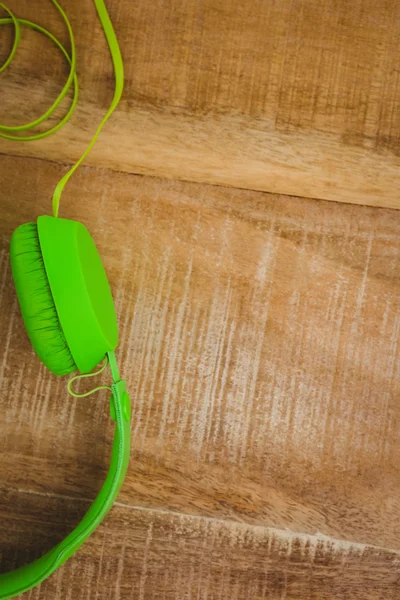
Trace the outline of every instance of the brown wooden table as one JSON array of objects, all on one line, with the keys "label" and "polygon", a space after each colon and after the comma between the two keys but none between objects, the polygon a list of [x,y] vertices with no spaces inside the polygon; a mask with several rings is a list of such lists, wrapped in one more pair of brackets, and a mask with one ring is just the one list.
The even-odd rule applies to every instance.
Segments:
[{"label": "brown wooden table", "polygon": [[[262,600],[388,600],[400,598],[400,553],[400,361],[400,233],[398,152],[400,101],[398,90],[400,7],[395,1],[316,1],[154,0],[109,2],[126,61],[127,85],[123,103],[84,166],[66,187],[60,216],[82,220],[90,229],[100,249],[112,285],[120,324],[119,359],[133,398],[133,454],[127,480],[115,509],[83,549],[46,583],[26,597],[32,600]],[[19,144],[0,141],[0,570],[5,571],[43,554],[75,526],[100,488],[109,460],[112,432],[106,393],[82,401],[68,397],[65,379],[54,378],[41,366],[27,340],[13,290],[8,257],[9,240],[14,227],[50,211],[52,190],[70,162],[80,155],[110,99],[113,82],[109,58],[91,1],[71,1],[65,5],[76,31],[82,92],[78,112],[60,133],[43,142]],[[39,114],[62,84],[67,68],[41,37],[26,31],[14,69],[1,77],[0,120],[15,123]],[[50,2],[9,1],[19,16],[30,17],[66,37]],[[1,32],[0,57],[5,55],[12,32]]]}]

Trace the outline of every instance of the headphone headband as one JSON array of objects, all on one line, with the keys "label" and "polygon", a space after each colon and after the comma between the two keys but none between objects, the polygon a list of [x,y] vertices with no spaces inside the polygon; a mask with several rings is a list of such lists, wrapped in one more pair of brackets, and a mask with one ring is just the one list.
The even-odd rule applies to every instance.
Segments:
[{"label": "headphone headband", "polygon": [[122,486],[129,463],[130,453],[130,401],[126,389],[126,381],[120,380],[114,353],[110,352],[109,359],[114,381],[112,385],[113,394],[111,404],[111,413],[116,422],[116,426],[111,458],[111,465],[106,480],[96,499],[78,526],[62,542],[39,559],[12,572],[0,575],[0,600],[7,600],[27,591],[38,585],[71,557],[94,531],[110,510]]}]

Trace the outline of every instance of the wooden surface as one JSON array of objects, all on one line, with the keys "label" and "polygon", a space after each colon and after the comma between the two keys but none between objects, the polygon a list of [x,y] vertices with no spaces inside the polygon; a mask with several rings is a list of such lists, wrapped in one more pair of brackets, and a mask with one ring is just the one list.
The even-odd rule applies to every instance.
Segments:
[{"label": "wooden surface", "polygon": [[[119,36],[126,64],[126,90],[120,109],[89,158],[91,164],[126,171],[293,195],[399,208],[400,169],[399,152],[400,117],[399,66],[400,4],[395,0],[263,0],[257,1],[217,0],[108,0],[112,18]],[[69,0],[66,7],[76,33],[82,94],[79,108],[71,123],[58,136],[36,144],[18,145],[2,142],[0,152],[70,162],[80,156],[111,98],[113,82],[110,60],[92,1]],[[66,68],[48,41],[33,33],[25,32],[21,52],[12,70],[2,76],[0,91],[0,122],[16,123],[40,114],[66,78]],[[18,14],[47,25],[65,40],[65,33],[57,13],[48,1],[8,0]],[[0,37],[0,56],[4,56],[11,39],[11,30]]]},{"label": "wooden surface", "polygon": [[[221,520],[179,515],[169,512],[116,507],[102,528],[80,551],[79,558],[71,560],[49,580],[26,597],[30,600],[76,599],[81,600],[163,599],[274,600],[285,598],[315,600],[341,599],[345,600],[398,599],[399,554],[318,537],[298,537],[290,533]],[[27,511],[27,502],[19,495],[7,494],[0,501],[0,513],[5,515],[12,527],[12,534],[8,542],[11,548],[9,564],[13,564],[16,545],[20,556],[31,556],[33,539],[40,539],[43,549],[55,542],[54,527],[65,529],[66,521],[58,516],[43,524],[43,514],[68,514],[67,522],[71,527],[86,506],[61,499],[36,497]],[[21,518],[21,514],[30,521],[28,526]]]},{"label": "wooden surface", "polygon": [[[84,167],[66,188],[61,216],[83,220],[97,240],[113,288],[121,330],[119,360],[133,399],[133,452],[127,480],[115,509],[87,544],[55,576],[25,597],[31,600],[396,600],[400,594],[400,444],[399,439],[400,213],[377,206],[399,208],[399,104],[398,83],[400,7],[394,0],[277,1],[110,0],[109,4],[126,62],[126,92],[121,106]],[[109,460],[112,431],[106,394],[81,401],[67,396],[65,379],[52,378],[38,362],[26,338],[11,280],[8,249],[13,228],[50,210],[52,190],[70,162],[81,154],[110,100],[113,82],[107,50],[92,2],[71,0],[65,5],[77,36],[82,97],[75,118],[56,136],[36,144],[15,144],[0,140],[0,567],[1,573],[42,555],[78,523],[101,486]],[[43,111],[66,77],[65,63],[39,35],[26,31],[14,69],[2,75],[0,87],[0,122],[19,123]],[[50,2],[10,1],[18,15],[45,24],[65,40],[65,32]],[[11,31],[0,31],[0,61],[11,41]],[[305,196],[376,207],[310,200]]]},{"label": "wooden surface", "polygon": [[[85,167],[75,175],[64,196],[61,216],[81,219],[90,228],[101,251],[114,292],[121,329],[119,359],[133,398],[133,447],[131,467],[117,507],[88,544],[59,573],[30,595],[31,600],[70,599],[262,599],[369,600],[399,598],[400,473],[399,394],[400,217],[398,212],[145,177]],[[101,485],[109,458],[113,424],[107,418],[107,396],[77,401],[67,396],[65,379],[52,378],[40,365],[29,346],[17,308],[8,261],[9,238],[15,226],[49,210],[52,187],[66,169],[49,161],[0,156],[1,192],[0,249],[0,452],[1,511],[0,526],[0,566],[4,571],[46,551],[78,522]]]}]

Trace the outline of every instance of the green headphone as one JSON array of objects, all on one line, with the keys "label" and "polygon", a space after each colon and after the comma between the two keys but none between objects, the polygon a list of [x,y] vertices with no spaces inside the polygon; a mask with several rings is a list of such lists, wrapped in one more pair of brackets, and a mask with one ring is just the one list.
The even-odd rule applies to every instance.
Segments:
[{"label": "green headphone", "polygon": [[[34,223],[22,224],[12,235],[10,253],[13,277],[26,330],[37,355],[53,374],[63,376],[78,370],[82,375],[73,378],[68,386],[71,393],[75,396],[70,384],[79,377],[100,373],[109,363],[113,382],[110,387],[104,385],[92,391],[107,387],[111,392],[111,417],[116,423],[110,470],[101,491],[79,525],[66,539],[41,558],[10,573],[0,575],[0,600],[7,600],[31,589],[49,576],[75,552],[93,532],[109,511],[118,494],[124,480],[130,458],[130,425],[131,409],[125,381],[120,379],[114,351],[118,343],[118,328],[113,299],[104,269],[93,239],[83,224],[75,221],[57,218],[61,193],[66,182],[90,150],[102,127],[117,105],[123,89],[123,64],[117,40],[103,0],[94,1],[109,44],[115,69],[116,87],[113,102],[85,153],[60,182],[53,196],[53,216],[42,216]],[[19,41],[21,24],[38,30],[48,35],[64,53],[72,67],[64,95],[73,83],[74,90],[73,108],[76,103],[78,87],[75,69],[75,43],[68,19],[56,0],[51,0],[66,21],[70,35],[72,51],[70,55],[50,33],[33,23],[17,18],[4,5],[0,5],[8,14],[0,23],[14,25],[15,39],[10,55],[0,72],[11,62]],[[53,132],[57,126],[43,133],[21,137],[20,133],[30,130],[49,116],[49,110],[44,117],[30,124],[14,128],[0,125],[0,137],[28,140],[37,139]],[[104,366],[95,373],[90,373],[104,359]],[[51,111],[58,106],[57,100]],[[67,118],[72,112],[70,107]]]}]

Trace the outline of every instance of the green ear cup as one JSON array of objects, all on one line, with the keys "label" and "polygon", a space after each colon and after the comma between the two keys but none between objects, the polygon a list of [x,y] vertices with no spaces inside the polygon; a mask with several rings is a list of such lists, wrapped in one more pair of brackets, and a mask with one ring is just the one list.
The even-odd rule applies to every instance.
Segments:
[{"label": "green ear cup", "polygon": [[107,352],[114,351],[118,343],[118,329],[115,309],[108,281],[99,255],[93,240],[83,224],[75,221],[41,215],[37,221],[40,246],[50,287],[63,333],[72,356],[80,372],[89,373],[104,358]]},{"label": "green ear cup", "polygon": [[24,321],[30,339],[40,359],[55,375],[66,375],[77,369],[87,374],[103,359],[107,352],[114,351],[118,343],[118,329],[113,299],[101,260],[91,236],[80,222],[44,216],[38,218],[38,224],[30,223],[21,226],[14,232],[11,242],[11,261],[13,275]]},{"label": "green ear cup", "polygon": [[11,258],[12,270],[18,297],[26,329],[33,346],[38,356],[50,371],[57,375],[66,375],[77,369],[63,334],[48,281],[39,242],[37,227],[36,223],[29,223],[19,227],[14,233],[11,240]]}]

